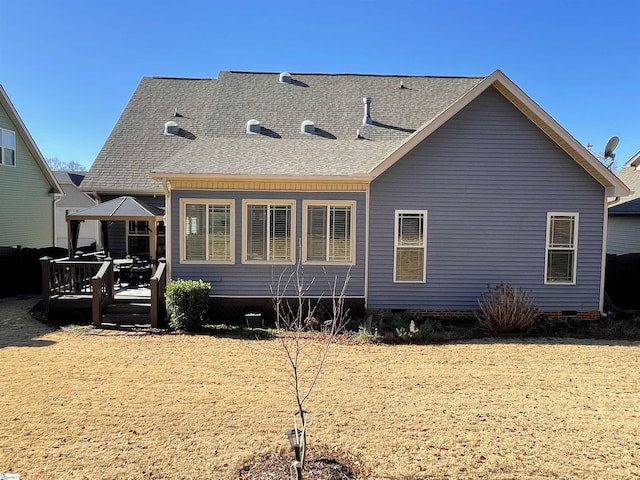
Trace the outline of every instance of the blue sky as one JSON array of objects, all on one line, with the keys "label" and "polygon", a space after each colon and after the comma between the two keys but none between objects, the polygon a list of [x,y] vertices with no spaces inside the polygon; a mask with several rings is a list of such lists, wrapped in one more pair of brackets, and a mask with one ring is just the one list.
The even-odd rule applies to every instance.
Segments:
[{"label": "blue sky", "polygon": [[640,149],[640,2],[629,0],[567,2],[555,0],[414,0],[276,1],[230,0],[226,1],[152,0],[0,0],[0,20],[4,41],[0,51],[0,80],[45,157],[78,162],[90,167],[142,76],[217,77],[220,70],[468,76],[486,75],[499,68],[584,145],[593,144],[594,152],[602,152],[609,136],[620,136],[615,165],[620,166]]}]

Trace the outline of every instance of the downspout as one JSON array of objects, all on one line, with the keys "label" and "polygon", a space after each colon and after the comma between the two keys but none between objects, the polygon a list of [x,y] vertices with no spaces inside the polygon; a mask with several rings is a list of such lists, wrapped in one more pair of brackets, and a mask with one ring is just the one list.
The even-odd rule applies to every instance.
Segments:
[{"label": "downspout", "polygon": [[368,181],[365,194],[366,196],[365,206],[366,210],[365,223],[365,260],[364,271],[365,275],[364,288],[364,293],[365,297],[364,302],[365,313],[368,306],[369,280],[369,240],[370,218],[370,198],[371,182]]},{"label": "downspout", "polygon": [[[101,221],[96,219],[95,230],[94,232],[96,240],[96,252],[100,247],[103,251],[106,256],[107,252],[104,249],[103,240],[101,230]],[[95,191],[91,192],[92,198],[97,206],[101,201],[98,192]]]},{"label": "downspout", "polygon": [[56,212],[58,207],[57,204],[62,198],[63,194],[53,193],[54,199],[52,204],[53,206],[53,241],[52,245],[56,248],[57,234],[57,225]]},{"label": "downspout", "polygon": [[603,225],[602,251],[601,268],[600,291],[599,306],[600,316],[606,317],[607,315],[604,311],[605,280],[606,259],[607,255],[606,251],[607,249],[608,225],[608,207],[607,198],[605,195],[604,200]]},{"label": "downspout", "polygon": [[165,252],[167,275],[167,280],[171,280],[171,271],[172,267],[171,256],[172,233],[171,226],[171,183],[164,176],[162,179],[162,185],[165,196]]}]

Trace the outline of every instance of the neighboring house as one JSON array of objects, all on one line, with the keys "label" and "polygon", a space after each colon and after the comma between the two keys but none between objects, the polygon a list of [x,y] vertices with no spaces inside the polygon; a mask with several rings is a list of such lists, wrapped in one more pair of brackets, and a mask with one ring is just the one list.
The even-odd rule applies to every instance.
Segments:
[{"label": "neighboring house", "polygon": [[528,290],[537,307],[553,315],[574,314],[594,319],[602,310],[607,197],[628,195],[627,187],[500,71],[483,78],[223,72],[215,79],[143,78],[82,185],[104,199],[123,194],[134,195],[166,206],[168,264],[171,278],[198,278],[212,283],[212,295],[222,302],[266,302],[281,273],[291,271],[299,261],[306,280],[315,279],[306,294],[327,296],[332,278],[351,276],[345,294],[349,300],[364,303],[368,309],[420,309],[432,314],[453,315],[475,311],[480,294],[501,281]]},{"label": "neighboring house", "polygon": [[[98,203],[88,195],[80,190],[80,185],[85,175],[85,172],[76,172],[56,171],[54,174],[63,191],[63,195],[56,203],[56,221],[55,225],[56,237],[55,247],[68,248],[68,224],[66,220],[66,215],[72,213],[95,206]],[[86,220],[80,226],[77,247],[86,247],[97,243],[98,235],[98,228],[97,221],[93,220]]]},{"label": "neighboring house", "polygon": [[609,208],[607,253],[619,255],[630,253],[640,253],[640,152],[637,152],[616,174],[632,191],[629,196],[622,198],[616,198]]},{"label": "neighboring house", "polygon": [[54,228],[55,200],[61,189],[45,160],[2,86],[0,86],[0,245],[5,247],[18,246],[34,248],[52,247],[55,243]]}]

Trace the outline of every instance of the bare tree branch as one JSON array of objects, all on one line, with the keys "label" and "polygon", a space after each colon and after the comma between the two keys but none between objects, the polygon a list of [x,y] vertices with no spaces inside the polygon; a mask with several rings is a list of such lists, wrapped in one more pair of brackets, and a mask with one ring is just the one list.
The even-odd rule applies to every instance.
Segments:
[{"label": "bare tree branch", "polygon": [[[306,453],[306,413],[303,406],[316,386],[327,359],[329,348],[336,338],[346,327],[348,320],[348,313],[344,308],[344,302],[349,281],[350,281],[350,266],[341,285],[336,275],[331,282],[325,272],[330,292],[331,306],[331,317],[320,324],[320,328],[323,334],[321,350],[317,357],[306,353],[303,341],[306,332],[313,329],[317,323],[316,315],[323,300],[322,296],[312,299],[309,294],[315,278],[308,282],[304,278],[302,266],[299,259],[294,269],[288,275],[284,270],[279,276],[276,284],[270,287],[276,318],[276,326],[279,338],[289,366],[295,402],[302,425],[301,466],[303,470]],[[287,293],[293,288],[293,295],[287,298]],[[304,366],[310,364],[309,370],[304,370]]]}]

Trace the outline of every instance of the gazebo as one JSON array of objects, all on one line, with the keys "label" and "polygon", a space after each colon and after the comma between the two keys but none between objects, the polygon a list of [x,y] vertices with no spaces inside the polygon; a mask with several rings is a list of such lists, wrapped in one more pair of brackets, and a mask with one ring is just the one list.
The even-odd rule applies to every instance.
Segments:
[{"label": "gazebo", "polygon": [[151,261],[155,262],[156,258],[158,222],[163,220],[164,212],[159,208],[145,204],[134,197],[128,196],[122,196],[80,211],[66,215],[68,234],[68,242],[69,258],[72,258],[77,246],[77,242],[80,223],[85,220],[100,220],[104,253],[109,254],[107,230],[110,222],[123,221],[147,221],[150,226],[150,253]]}]

